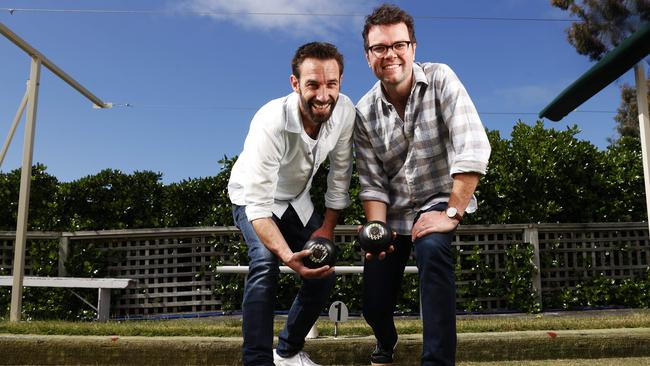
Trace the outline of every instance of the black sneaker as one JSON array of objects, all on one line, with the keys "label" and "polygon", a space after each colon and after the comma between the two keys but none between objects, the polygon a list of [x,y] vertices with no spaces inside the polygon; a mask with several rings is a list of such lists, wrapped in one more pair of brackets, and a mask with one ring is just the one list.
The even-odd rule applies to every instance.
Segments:
[{"label": "black sneaker", "polygon": [[394,352],[381,349],[380,348],[376,346],[375,350],[373,352],[370,357],[371,361],[371,365],[392,365],[393,361],[393,353]]}]

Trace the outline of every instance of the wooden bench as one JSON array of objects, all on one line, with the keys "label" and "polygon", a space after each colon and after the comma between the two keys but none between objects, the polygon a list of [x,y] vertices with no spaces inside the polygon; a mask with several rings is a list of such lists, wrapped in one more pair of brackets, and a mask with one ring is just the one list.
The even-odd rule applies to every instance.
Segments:
[{"label": "wooden bench", "polygon": [[[123,289],[135,286],[137,280],[124,278],[88,278],[66,277],[46,277],[24,276],[23,283],[23,287],[42,287],[73,288],[97,288],[99,292],[97,309],[85,300],[83,301],[95,309],[97,313],[97,319],[100,321],[108,321],[110,312],[110,305],[111,289]],[[0,276],[0,286],[12,286],[13,276]]]}]

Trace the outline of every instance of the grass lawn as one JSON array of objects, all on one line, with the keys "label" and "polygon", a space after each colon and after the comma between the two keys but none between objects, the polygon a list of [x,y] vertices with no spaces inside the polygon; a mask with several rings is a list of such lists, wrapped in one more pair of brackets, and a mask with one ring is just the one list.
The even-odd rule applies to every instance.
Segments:
[{"label": "grass lawn", "polygon": [[[177,336],[236,337],[241,336],[241,317],[223,317],[165,320],[112,321],[104,323],[94,322],[42,321],[25,321],[14,323],[4,320],[0,321],[0,333],[19,334],[72,335],[111,335],[134,336]],[[458,333],[479,332],[538,330],[569,330],[623,328],[650,328],[650,310],[631,310],[616,310],[556,313],[465,316],[459,316],[457,322]],[[342,336],[360,336],[373,334],[370,328],[361,318],[338,324],[338,334]],[[418,319],[397,318],[396,323],[399,334],[417,334],[422,332],[421,323]],[[334,324],[323,317],[317,324],[320,336],[330,336],[334,334]],[[275,326],[277,333],[283,325],[283,318],[279,316]]]},{"label": "grass lawn", "polygon": [[616,358],[594,359],[567,359],[545,360],[517,361],[480,362],[458,362],[457,366],[555,366],[559,365],[566,366],[635,366],[650,365],[650,358],[644,358],[633,357],[629,358]]}]

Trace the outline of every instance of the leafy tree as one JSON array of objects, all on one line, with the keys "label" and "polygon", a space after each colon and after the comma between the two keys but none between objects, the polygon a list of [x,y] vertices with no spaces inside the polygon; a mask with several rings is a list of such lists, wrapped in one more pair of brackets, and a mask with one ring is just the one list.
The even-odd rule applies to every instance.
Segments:
[{"label": "leafy tree", "polygon": [[[36,164],[32,169],[28,222],[28,230],[42,231],[55,230],[59,230],[60,226],[60,222],[57,202],[58,198],[58,187],[59,183],[56,177],[49,175],[46,171],[46,166],[42,164]],[[0,173],[0,230],[15,230],[16,228],[20,183],[21,169],[16,169],[7,173]]]},{"label": "leafy tree", "polygon": [[572,16],[576,16],[581,20],[575,22],[566,30],[569,43],[575,48],[578,53],[589,56],[590,60],[599,60],[606,52],[619,45],[623,40],[636,31],[643,22],[650,21],[650,2],[645,0],[551,0],[551,4],[556,7],[569,12]]},{"label": "leafy tree", "polygon": [[[567,28],[567,37],[569,42],[576,50],[580,54],[588,56],[592,60],[600,60],[604,54],[617,46],[625,39],[638,30],[639,26],[645,22],[650,21],[650,1],[646,0],[551,0],[552,5],[566,11],[580,19]],[[617,131],[620,136],[639,136],[637,100],[635,90],[624,83],[620,88],[621,92],[621,102],[617,114],[614,118],[617,123]]]},{"label": "leafy tree", "polygon": [[72,231],[85,230],[155,228],[163,226],[163,212],[162,208],[163,186],[161,182],[161,174],[148,171],[134,173],[130,175],[125,174],[118,170],[106,169],[95,175],[86,177],[73,182],[60,184],[60,203],[62,220],[68,230]]},{"label": "leafy tree", "polygon": [[604,174],[601,158],[602,154],[589,141],[579,141],[575,136],[579,131],[576,126],[560,131],[553,129],[546,129],[540,120],[532,127],[519,120],[513,128],[511,141],[502,140],[497,132],[493,131],[488,134],[492,147],[492,152],[488,172],[481,180],[476,194],[479,201],[479,209],[476,214],[468,215],[467,223],[500,224],[542,222],[592,222],[600,219],[594,215],[596,208],[602,206],[603,189],[602,180]]},{"label": "leafy tree", "polygon": [[645,199],[645,191],[640,139],[636,137],[623,137],[608,147],[603,156],[604,169],[606,173],[602,178],[605,189],[606,204],[599,205],[597,215],[600,221],[606,222],[647,221],[647,213]]},{"label": "leafy tree", "polygon": [[[620,87],[621,93],[621,103],[614,118],[617,123],[617,131],[620,137],[639,137],[639,125],[637,99],[635,88],[625,84]],[[646,79],[649,91],[650,89],[650,79]],[[648,100],[650,103],[650,90],[648,96]]]},{"label": "leafy tree", "polygon": [[232,168],[238,157],[229,158],[225,156],[219,162],[222,166],[221,170],[216,176],[203,178],[185,180],[179,183],[174,183],[165,187],[165,226],[172,227],[207,226],[229,226],[233,225],[231,210],[231,204],[228,196],[227,187]]}]

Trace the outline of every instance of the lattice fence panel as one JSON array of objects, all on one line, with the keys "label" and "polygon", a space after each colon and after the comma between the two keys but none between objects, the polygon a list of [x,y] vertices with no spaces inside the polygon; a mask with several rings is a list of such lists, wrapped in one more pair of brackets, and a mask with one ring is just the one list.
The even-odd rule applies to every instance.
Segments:
[{"label": "lattice fence panel", "polygon": [[[532,240],[537,240],[540,252],[542,297],[550,296],[553,292],[574,287],[580,282],[599,276],[616,279],[630,278],[645,274],[650,265],[650,247],[647,223],[622,223],[618,224],[563,224],[464,226],[459,229],[452,244],[455,252],[457,280],[457,304],[459,309],[498,311],[508,309],[506,298],[495,296],[493,288],[506,269],[508,248],[515,244],[522,244],[528,238],[526,228],[534,228],[538,234]],[[217,282],[213,268],[218,261],[230,262],[225,248],[242,241],[237,228],[214,228],[193,228],[125,230],[75,233],[29,233],[28,248],[36,243],[40,246],[50,245],[63,235],[70,243],[69,256],[74,256],[75,251],[96,246],[107,258],[107,276],[133,278],[137,280],[136,288],[114,292],[112,315],[131,317],[165,314],[221,311],[221,302],[213,292]],[[15,232],[0,232],[0,275],[11,275]],[[356,236],[356,226],[337,227],[335,243],[352,243]],[[33,275],[31,257],[26,255],[26,274]],[[346,275],[345,280],[358,275]],[[361,265],[361,261],[347,264]]]},{"label": "lattice fence panel", "polygon": [[456,266],[457,308],[471,310],[497,311],[508,309],[506,299],[495,294],[495,286],[500,285],[499,280],[506,270],[506,250],[511,244],[523,244],[523,230],[498,232],[488,229],[481,231],[474,229],[466,230],[459,229],[452,244],[455,250]]},{"label": "lattice fence panel", "polygon": [[211,231],[207,230],[203,232],[187,233],[180,232],[176,235],[171,233],[144,235],[140,234],[134,237],[74,239],[72,248],[83,248],[91,243],[108,253],[109,262],[108,271],[110,277],[118,277],[133,278],[137,280],[137,287],[119,291],[119,296],[115,296],[117,303],[113,305],[112,312],[119,316],[141,316],[178,313],[196,313],[217,311],[221,309],[221,301],[213,295],[213,288],[216,283],[213,268],[217,260],[225,258],[219,242],[227,245],[231,240],[240,240],[233,232]]},{"label": "lattice fence panel", "polygon": [[[28,235],[26,245],[26,251],[24,271],[25,275],[53,275],[56,273],[34,273],[32,262],[34,260],[29,254],[32,249],[40,250],[38,248],[44,250],[48,247],[56,246],[59,239],[59,233],[39,233],[39,235]],[[15,232],[0,232],[0,275],[12,275],[13,267]],[[47,259],[54,263],[58,262],[58,252],[57,255]],[[55,263],[54,267],[58,267]]]},{"label": "lattice fence panel", "polygon": [[619,225],[612,227],[605,227],[601,225],[582,225],[553,227],[546,224],[539,232],[539,240],[542,288],[542,296],[546,297],[565,289],[573,289],[576,285],[585,281],[599,276],[614,279],[623,279],[632,278],[644,275],[648,271],[650,264],[650,242],[648,236],[648,228],[644,225]]}]

